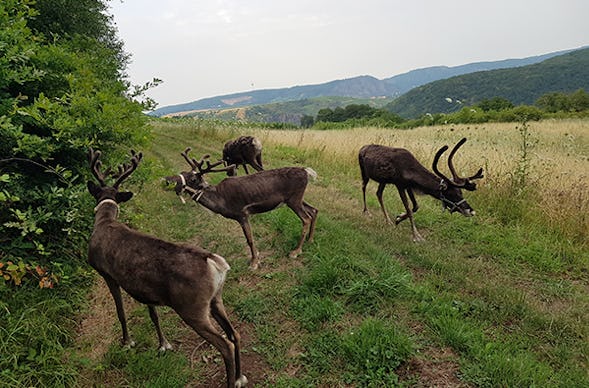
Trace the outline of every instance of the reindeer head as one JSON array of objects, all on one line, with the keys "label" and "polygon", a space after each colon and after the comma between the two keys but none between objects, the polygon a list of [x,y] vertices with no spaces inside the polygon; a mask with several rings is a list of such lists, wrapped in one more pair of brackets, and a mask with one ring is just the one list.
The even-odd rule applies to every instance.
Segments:
[{"label": "reindeer head", "polygon": [[182,171],[176,176],[169,176],[165,178],[167,182],[176,182],[175,191],[177,195],[181,195],[183,191],[188,191],[192,193],[193,197],[208,185],[204,177],[205,174],[212,172],[235,171],[235,165],[231,165],[226,167],[216,169],[214,168],[224,163],[222,160],[211,164],[209,160],[210,155],[206,154],[198,161],[194,158],[190,158],[188,154],[191,150],[189,146],[181,154],[192,169],[189,171]]},{"label": "reindeer head", "polygon": [[[131,149],[132,158],[128,164],[123,164],[118,166],[118,173],[113,173],[109,167],[105,172],[100,172],[101,164],[100,158],[101,152],[90,149],[88,155],[91,170],[99,185],[91,181],[86,182],[89,191],[99,203],[104,200],[113,200],[118,204],[132,199],[133,193],[125,191],[119,191],[119,186],[137,167],[142,158],[142,153],[137,153]],[[117,179],[112,186],[108,186],[105,181],[107,175],[112,175]]]},{"label": "reindeer head", "polygon": [[472,191],[476,190],[476,183],[472,181],[483,177],[483,170],[481,167],[476,174],[467,178],[461,177],[457,174],[453,164],[453,158],[458,149],[465,143],[467,139],[463,138],[455,145],[450,154],[448,160],[448,166],[454,179],[449,179],[438,170],[438,162],[441,156],[449,147],[446,145],[439,149],[435,155],[432,167],[434,172],[441,178],[440,187],[440,198],[445,209],[449,209],[452,212],[458,211],[465,216],[474,216],[476,211],[469,205],[463,197],[461,189]]}]

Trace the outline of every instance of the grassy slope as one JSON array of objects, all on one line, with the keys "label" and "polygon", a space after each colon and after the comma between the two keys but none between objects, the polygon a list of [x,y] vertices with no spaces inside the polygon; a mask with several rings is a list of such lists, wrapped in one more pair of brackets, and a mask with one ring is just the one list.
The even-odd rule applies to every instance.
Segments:
[{"label": "grassy slope", "polygon": [[[244,370],[255,386],[389,386],[396,384],[435,386],[587,386],[589,309],[586,244],[580,247],[560,239],[557,233],[530,223],[503,220],[491,206],[498,203],[488,188],[465,194],[481,216],[469,219],[441,212],[436,201],[420,197],[421,211],[416,215],[417,225],[428,242],[413,244],[408,225],[385,226],[374,195],[375,183],[369,184],[371,217],[361,216],[360,184],[354,155],[330,154],[336,140],[330,145],[304,139],[304,133],[256,132],[264,141],[266,166],[303,165],[317,169],[320,179],[308,187],[306,200],[320,210],[315,243],[304,245],[304,254],[294,261],[286,256],[300,234],[300,222],[287,207],[252,218],[255,238],[263,257],[263,267],[255,273],[248,270],[246,244],[237,223],[225,219],[191,203],[184,205],[155,178],[135,190],[137,196],[123,209],[122,218],[139,229],[170,240],[194,242],[226,257],[233,267],[224,294],[230,317],[244,337]],[[223,382],[220,357],[165,308],[164,328],[178,351],[157,357],[155,336],[145,309],[133,304],[130,309],[131,329],[139,345],[135,350],[120,350],[118,344],[119,327],[112,314],[115,338],[102,338],[107,350],[89,361],[82,380],[100,385],[159,386],[209,386]],[[146,162],[156,176],[168,175],[187,168],[178,152],[190,144],[195,157],[206,152],[218,157],[221,144],[238,133],[226,128],[156,122],[154,146],[146,152]],[[387,207],[393,215],[402,207],[393,187],[385,192]],[[353,150],[364,140],[355,133],[346,134]],[[424,140],[425,155],[439,145],[440,139],[432,144]],[[446,133],[447,138],[457,139],[464,133]],[[388,132],[392,138],[408,134]]]}]

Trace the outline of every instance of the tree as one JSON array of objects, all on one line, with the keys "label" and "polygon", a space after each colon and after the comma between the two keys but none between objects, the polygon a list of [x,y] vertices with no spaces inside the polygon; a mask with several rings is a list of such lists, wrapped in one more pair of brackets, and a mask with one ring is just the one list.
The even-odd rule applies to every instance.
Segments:
[{"label": "tree", "polygon": [[582,89],[580,89],[570,95],[570,102],[571,110],[575,112],[580,112],[589,110],[589,95]]},{"label": "tree", "polygon": [[502,97],[496,97],[489,99],[483,99],[477,106],[481,109],[486,112],[493,111],[500,111],[510,109],[514,107],[513,103],[507,99]]},{"label": "tree", "polygon": [[[88,272],[84,270],[86,246],[92,223],[90,196],[86,192],[84,176],[89,175],[86,153],[89,147],[99,148],[112,158],[147,139],[147,119],[142,113],[143,105],[130,99],[129,85],[124,78],[126,58],[109,18],[100,13],[106,2],[85,0],[2,0],[0,4],[0,299],[1,308],[10,314],[0,314],[0,326],[12,335],[0,338],[2,349],[11,349],[10,356],[0,351],[0,368],[3,380],[18,386],[74,386],[67,377],[77,372],[62,367],[66,321],[75,309],[75,294],[82,288]],[[21,325],[45,315],[47,310],[52,310],[52,326],[43,327],[43,335],[39,336],[33,324]],[[41,293],[38,288],[58,287],[55,293]],[[40,314],[37,306],[51,306]],[[37,362],[37,356],[42,354],[43,362]]]},{"label": "tree", "polygon": [[[110,151],[135,146],[148,138],[146,118],[142,113],[142,105],[128,98],[128,84],[123,80],[124,56],[113,37],[114,29],[101,13],[103,1],[54,1],[4,0],[0,5],[0,137],[0,171],[3,199],[0,203],[0,259],[15,262],[23,261],[49,264],[50,260],[80,259],[71,253],[81,251],[76,245],[85,240],[89,220],[79,209],[84,200],[81,194],[85,192],[83,177],[88,174],[86,154],[89,147]],[[62,9],[68,17],[53,19],[54,13]],[[89,35],[84,35],[84,24],[89,26]]]},{"label": "tree", "polygon": [[314,119],[313,116],[305,115],[303,115],[300,120],[300,126],[304,128],[308,128],[312,127],[314,123]]}]

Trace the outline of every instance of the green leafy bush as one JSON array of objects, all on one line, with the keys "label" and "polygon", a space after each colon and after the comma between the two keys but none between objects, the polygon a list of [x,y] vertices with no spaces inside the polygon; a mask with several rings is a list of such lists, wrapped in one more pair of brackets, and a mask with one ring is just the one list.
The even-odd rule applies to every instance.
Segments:
[{"label": "green leafy bush", "polygon": [[143,106],[128,97],[129,84],[122,78],[127,59],[108,17],[100,11],[106,10],[106,2],[97,0],[57,2],[53,0],[7,0],[0,4],[0,172],[0,280],[0,300],[4,301],[0,321],[3,332],[0,337],[2,380],[25,386],[69,386],[75,379],[75,369],[63,364],[62,350],[70,339],[67,330],[73,328],[68,322],[76,305],[82,303],[89,277],[86,265],[86,242],[92,227],[92,204],[85,187],[85,179],[89,174],[86,157],[89,146],[100,149],[114,161],[131,148],[148,140],[147,120],[142,113]]}]

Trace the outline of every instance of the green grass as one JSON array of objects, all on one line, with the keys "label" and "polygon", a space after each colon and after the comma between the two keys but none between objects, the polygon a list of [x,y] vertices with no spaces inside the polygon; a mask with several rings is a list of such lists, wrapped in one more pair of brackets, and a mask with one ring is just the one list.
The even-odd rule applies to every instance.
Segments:
[{"label": "green grass", "polygon": [[[190,202],[185,205],[158,179],[188,168],[179,152],[192,145],[194,157],[211,152],[213,160],[219,157],[223,142],[243,131],[199,121],[155,121],[153,146],[145,151],[145,161],[140,167],[150,177],[141,185],[130,189],[137,195],[121,208],[121,218],[136,228],[168,240],[193,242],[226,257],[232,268],[223,295],[231,320],[245,336],[243,369],[254,387],[394,386],[433,385],[441,382],[402,372],[414,360],[432,369],[456,365],[455,381],[483,387],[527,386],[589,386],[589,335],[588,254],[584,246],[561,238],[557,229],[540,228],[521,212],[519,216],[510,212],[511,200],[484,190],[466,194],[479,215],[472,219],[441,212],[438,202],[421,196],[416,222],[427,241],[421,244],[412,243],[409,225],[386,226],[374,195],[376,184],[369,185],[368,202],[372,217],[362,215],[360,181],[356,162],[335,158],[323,147],[299,149],[290,145],[280,145],[280,131],[270,134],[277,147],[265,143],[266,166],[306,165],[319,172],[319,181],[310,184],[305,199],[320,210],[314,243],[305,243],[302,256],[294,260],[286,257],[300,237],[300,220],[286,207],[251,218],[257,248],[262,252],[262,267],[254,273],[248,269],[249,252],[239,225]],[[212,374],[219,373],[215,381],[222,381],[224,373],[217,351],[205,346],[199,348],[200,339],[169,309],[162,309],[162,327],[177,350],[160,356],[156,350],[157,338],[144,306],[128,306],[129,326],[138,347],[124,350],[120,346],[120,328],[114,315],[110,321],[114,334],[105,353],[97,360],[88,359],[85,350],[72,348],[61,385],[184,387],[204,384]],[[402,209],[395,188],[385,190],[385,203],[392,216]],[[2,336],[19,336],[14,328]],[[246,361],[256,358],[255,366]]]}]

